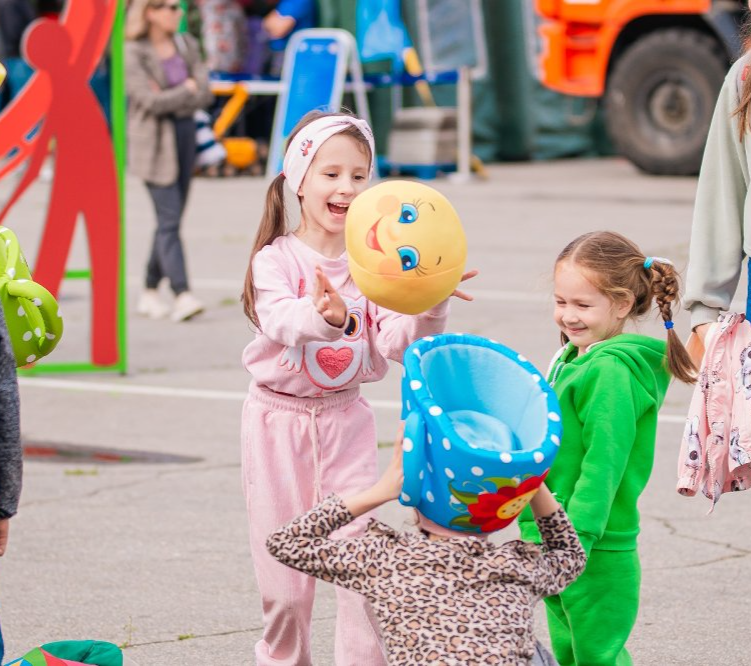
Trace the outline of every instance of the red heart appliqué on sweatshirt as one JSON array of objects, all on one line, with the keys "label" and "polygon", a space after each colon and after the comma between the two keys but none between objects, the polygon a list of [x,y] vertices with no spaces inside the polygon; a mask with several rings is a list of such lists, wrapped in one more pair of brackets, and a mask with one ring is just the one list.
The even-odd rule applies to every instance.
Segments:
[{"label": "red heart appliqu\u00e9 on sweatshirt", "polygon": [[316,360],[319,366],[329,378],[334,379],[342,374],[348,368],[352,361],[354,354],[351,348],[345,347],[338,350],[330,347],[326,347],[316,351]]}]

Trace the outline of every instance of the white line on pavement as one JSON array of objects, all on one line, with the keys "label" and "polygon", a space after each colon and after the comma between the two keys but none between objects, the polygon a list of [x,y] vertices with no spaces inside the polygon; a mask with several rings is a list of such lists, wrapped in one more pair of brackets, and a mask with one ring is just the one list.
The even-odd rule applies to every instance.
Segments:
[{"label": "white line on pavement", "polygon": [[[33,377],[20,377],[18,381],[21,386],[32,388],[57,389],[73,391],[93,392],[130,395],[153,396],[175,398],[186,398],[229,401],[242,401],[247,396],[246,392],[236,391],[197,389],[144,385],[124,383],[120,384],[116,383],[94,382]],[[375,409],[401,410],[401,402],[392,400],[368,399],[369,404]],[[686,416],[675,414],[660,414],[657,419],[663,423],[682,424],[686,422]]]},{"label": "white line on pavement", "polygon": [[141,385],[125,383],[109,383],[30,377],[19,377],[19,385],[26,387],[102,393],[183,398],[193,398],[215,400],[243,400],[248,393],[235,391],[181,388],[162,386]]}]

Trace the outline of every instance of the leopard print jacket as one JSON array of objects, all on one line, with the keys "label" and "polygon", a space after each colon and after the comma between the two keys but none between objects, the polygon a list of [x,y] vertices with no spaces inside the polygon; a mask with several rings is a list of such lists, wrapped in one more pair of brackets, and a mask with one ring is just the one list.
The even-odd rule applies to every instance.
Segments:
[{"label": "leopard print jacket", "polygon": [[543,540],[543,547],[516,540],[497,546],[479,538],[462,537],[433,541],[418,533],[401,533],[373,519],[363,536],[341,539],[328,539],[331,533],[354,519],[339,497],[332,495],[301,517],[268,536],[267,549],[280,562],[308,574],[365,595],[378,618],[390,665],[431,664],[473,666],[497,664],[528,665],[534,655],[533,606],[542,597],[559,593],[583,571],[587,557],[563,509],[537,521]]}]

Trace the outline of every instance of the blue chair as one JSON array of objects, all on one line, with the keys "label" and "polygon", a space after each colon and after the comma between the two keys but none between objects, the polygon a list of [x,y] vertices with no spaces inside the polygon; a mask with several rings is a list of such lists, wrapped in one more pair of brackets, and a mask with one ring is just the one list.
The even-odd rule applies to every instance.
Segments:
[{"label": "blue chair", "polygon": [[308,112],[316,109],[335,112],[340,110],[348,74],[351,82],[347,87],[353,91],[357,115],[370,122],[365,86],[355,40],[349,32],[339,29],[316,29],[300,30],[292,35],[285,51],[281,83],[281,92],[277,103],[267,165],[267,177],[272,178],[281,171],[284,153],[284,145],[295,125]]},{"label": "blue chair", "polygon": [[561,415],[556,395],[539,372],[521,355],[498,343],[474,335],[447,334],[424,337],[405,350],[402,387],[403,417],[406,421],[403,446],[404,482],[400,503],[417,508],[425,517],[442,526],[462,532],[487,533],[501,529],[512,522],[539,488],[557,453],[562,433]]}]

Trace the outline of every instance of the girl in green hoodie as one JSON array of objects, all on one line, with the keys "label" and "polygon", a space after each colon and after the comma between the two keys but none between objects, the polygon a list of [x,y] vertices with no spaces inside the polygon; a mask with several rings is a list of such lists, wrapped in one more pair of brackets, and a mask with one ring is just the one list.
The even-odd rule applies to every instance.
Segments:
[{"label": "girl in green hoodie", "polygon": [[[597,231],[578,237],[557,258],[555,268],[555,317],[564,345],[553,361],[548,378],[561,404],[564,432],[558,455],[545,482],[566,510],[589,557],[585,571],[565,592],[546,599],[548,622],[554,652],[561,666],[621,666],[633,664],[625,645],[637,617],[641,571],[637,551],[639,524],[637,501],[647,483],[653,464],[658,411],[663,401],[671,375],[692,384],[696,370],[673,328],[671,304],[679,297],[678,276],[669,260],[645,256],[634,243],[617,233]],[[655,300],[667,331],[667,342],[640,335],[622,333],[626,321],[647,314]],[[528,508],[519,518],[523,538],[539,543],[540,537]]]}]

